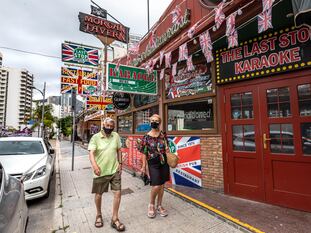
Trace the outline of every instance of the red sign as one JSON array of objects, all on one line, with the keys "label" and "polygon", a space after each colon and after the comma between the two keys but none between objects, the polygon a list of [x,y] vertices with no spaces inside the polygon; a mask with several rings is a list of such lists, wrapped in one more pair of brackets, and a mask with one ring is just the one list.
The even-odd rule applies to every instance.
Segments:
[{"label": "red sign", "polygon": [[83,13],[79,12],[80,27],[80,31],[96,35],[102,36],[106,36],[113,39],[126,43],[128,43],[129,39],[129,28],[126,27],[120,24],[115,23],[101,18]]},{"label": "red sign", "polygon": [[92,108],[97,108],[99,110],[105,110],[107,105],[112,104],[112,98],[105,98],[104,100],[103,96],[88,96],[86,101],[87,109]]},{"label": "red sign", "polygon": [[82,95],[91,95],[96,93],[98,81],[97,83],[97,74],[90,71],[88,71],[80,69],[76,69],[64,67],[62,67],[61,86],[62,84],[61,93],[70,93],[71,89],[73,88],[77,89],[77,94]]}]

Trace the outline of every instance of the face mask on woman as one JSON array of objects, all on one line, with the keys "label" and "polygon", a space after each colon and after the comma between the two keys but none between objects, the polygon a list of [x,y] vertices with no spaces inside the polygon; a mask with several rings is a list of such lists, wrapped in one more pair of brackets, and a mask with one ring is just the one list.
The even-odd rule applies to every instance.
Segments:
[{"label": "face mask on woman", "polygon": [[159,127],[159,123],[157,122],[152,122],[150,123],[151,127],[151,128],[156,129]]}]

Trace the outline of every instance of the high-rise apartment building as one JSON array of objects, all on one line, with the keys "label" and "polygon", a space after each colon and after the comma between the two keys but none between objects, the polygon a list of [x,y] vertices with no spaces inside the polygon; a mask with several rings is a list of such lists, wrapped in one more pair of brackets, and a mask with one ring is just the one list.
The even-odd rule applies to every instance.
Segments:
[{"label": "high-rise apartment building", "polygon": [[17,129],[20,125],[22,127],[27,125],[27,121],[31,118],[32,96],[33,75],[24,69],[19,69],[3,67],[0,67],[0,125],[3,127],[13,127]]}]

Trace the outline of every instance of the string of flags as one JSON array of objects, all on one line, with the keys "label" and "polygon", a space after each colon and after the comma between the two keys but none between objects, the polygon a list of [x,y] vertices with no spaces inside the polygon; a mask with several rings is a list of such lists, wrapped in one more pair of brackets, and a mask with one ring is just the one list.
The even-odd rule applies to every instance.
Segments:
[{"label": "string of flags", "polygon": [[[172,56],[172,52],[159,51],[159,56],[152,60],[146,63],[145,68],[147,69],[148,73],[152,73],[155,65],[159,60],[159,65],[162,66],[164,59],[164,68],[160,72],[160,80],[162,80],[165,74],[165,69],[172,68],[172,74],[174,77],[177,73],[177,68],[178,62],[184,61],[186,60],[187,67],[187,71],[191,71],[195,70],[192,59],[192,55],[189,56],[188,52],[187,42],[179,46],[178,60],[175,64],[171,64]],[[226,29],[225,34],[227,38],[228,48],[238,46],[238,34],[236,26],[236,16],[242,14],[241,8],[226,17],[224,13],[224,8],[226,5],[226,0],[221,1],[214,10],[215,11],[214,18],[215,25],[211,29],[215,31],[220,28],[224,21],[226,21]],[[272,7],[275,0],[262,0],[262,4],[263,8],[262,12],[258,16],[258,33],[262,33],[270,28],[273,28],[272,23]],[[208,64],[214,60],[212,49],[213,51],[212,41],[210,35],[209,29],[208,29],[202,33],[198,36],[201,50]],[[172,23],[174,24],[179,23],[182,19],[182,12],[180,6],[181,5],[177,5],[170,14],[172,17]],[[189,39],[193,39],[196,30],[198,26],[198,23],[196,23],[187,31],[187,35]],[[151,47],[154,46],[156,38],[154,30],[152,30],[148,45]],[[131,49],[133,55],[136,53],[136,48]]]}]

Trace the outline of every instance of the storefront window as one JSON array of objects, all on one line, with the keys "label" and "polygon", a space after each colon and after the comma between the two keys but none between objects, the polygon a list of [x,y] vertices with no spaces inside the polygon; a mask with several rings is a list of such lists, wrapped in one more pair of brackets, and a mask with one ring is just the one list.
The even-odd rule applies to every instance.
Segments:
[{"label": "storefront window", "polygon": [[311,156],[311,122],[305,122],[307,123],[302,123],[301,126],[302,143],[302,147],[304,155],[309,156]]},{"label": "storefront window", "polygon": [[135,127],[136,125],[135,132],[138,133],[143,132],[147,132],[151,129],[149,121],[149,118],[154,114],[158,114],[158,106],[156,106],[145,110],[139,111],[135,113]]},{"label": "storefront window", "polygon": [[311,84],[304,84],[298,86],[298,95],[299,105],[300,115],[303,116],[311,116]]},{"label": "storefront window", "polygon": [[132,116],[130,113],[129,115],[119,116],[118,119],[118,132],[121,133],[132,133],[132,126],[133,122],[132,120]]},{"label": "storefront window", "polygon": [[187,66],[179,70],[176,76],[172,77],[172,76],[167,75],[165,79],[165,91],[167,99],[172,99],[184,96],[188,96],[205,93],[212,92],[213,87],[210,69],[210,66],[202,64],[195,65],[195,70],[190,72],[187,71]]},{"label": "storefront window", "polygon": [[178,131],[199,130],[205,130],[214,128],[213,103],[213,98],[208,99],[181,103],[168,105],[168,120],[167,131]]},{"label": "storefront window", "polygon": [[139,107],[152,103],[156,102],[158,98],[156,95],[152,96],[153,95],[135,95],[134,100],[134,107],[138,108]]}]

